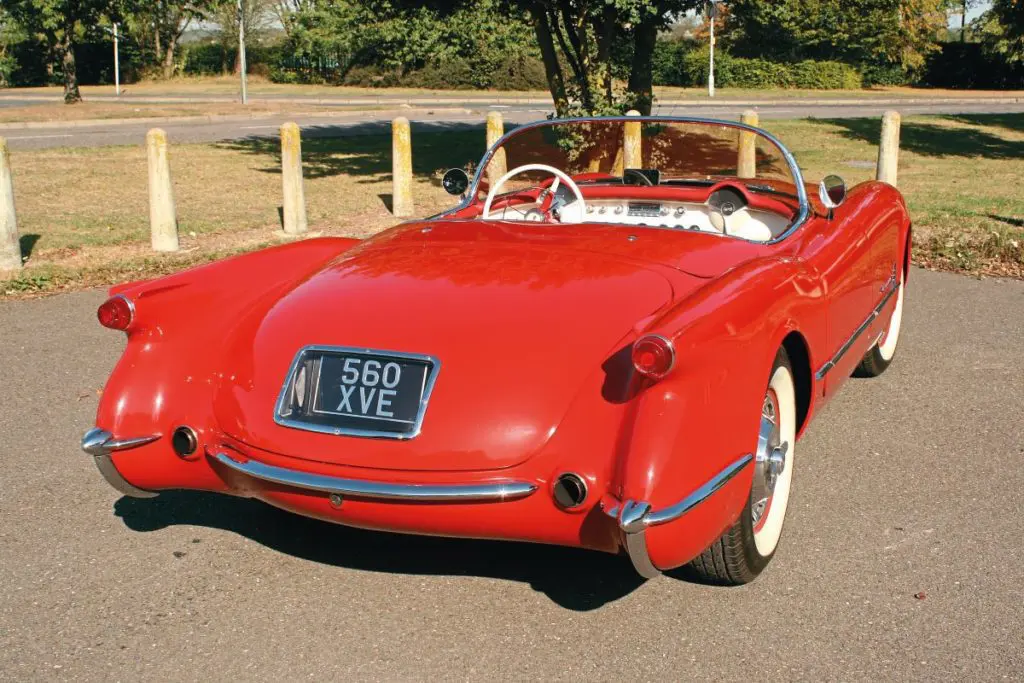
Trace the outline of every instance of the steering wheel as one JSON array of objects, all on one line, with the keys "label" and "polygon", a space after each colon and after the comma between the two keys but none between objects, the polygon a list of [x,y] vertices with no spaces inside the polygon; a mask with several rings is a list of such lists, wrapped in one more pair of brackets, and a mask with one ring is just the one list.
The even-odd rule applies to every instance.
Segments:
[{"label": "steering wheel", "polygon": [[[569,175],[554,167],[543,164],[527,164],[515,168],[505,174],[490,188],[484,204],[482,218],[488,220],[493,201],[499,190],[505,183],[515,176],[528,171],[543,171],[553,175],[554,179],[550,187],[542,191],[538,198],[540,201],[539,220],[551,220],[554,211],[558,211],[558,220],[563,223],[575,223],[582,222],[585,211],[585,200],[578,186]],[[564,182],[575,196],[575,201],[558,206],[554,206],[556,195],[560,182]]]}]

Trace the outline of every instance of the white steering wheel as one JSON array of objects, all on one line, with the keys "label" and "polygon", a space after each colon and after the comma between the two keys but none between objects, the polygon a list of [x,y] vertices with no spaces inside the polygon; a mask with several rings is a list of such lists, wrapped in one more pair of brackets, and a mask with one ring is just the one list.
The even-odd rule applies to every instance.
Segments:
[{"label": "white steering wheel", "polygon": [[[560,208],[558,218],[561,223],[581,223],[585,214],[585,200],[578,186],[569,175],[558,169],[544,164],[527,164],[515,168],[505,174],[490,188],[483,207],[482,219],[489,219],[491,205],[500,188],[511,178],[526,171],[544,171],[556,177],[547,192],[554,197],[561,181],[575,194],[576,201]],[[542,214],[542,218],[548,217]]]}]

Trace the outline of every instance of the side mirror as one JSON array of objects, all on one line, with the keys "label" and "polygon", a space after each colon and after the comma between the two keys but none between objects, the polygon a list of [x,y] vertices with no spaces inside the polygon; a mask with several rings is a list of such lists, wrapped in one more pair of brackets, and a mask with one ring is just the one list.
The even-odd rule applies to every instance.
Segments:
[{"label": "side mirror", "polygon": [[446,171],[442,179],[441,183],[446,192],[452,195],[459,196],[463,195],[469,187],[470,180],[466,172],[460,168],[454,168]]},{"label": "side mirror", "polygon": [[822,203],[830,212],[842,204],[846,197],[847,189],[844,180],[840,177],[836,175],[828,175],[819,183],[819,197]]}]

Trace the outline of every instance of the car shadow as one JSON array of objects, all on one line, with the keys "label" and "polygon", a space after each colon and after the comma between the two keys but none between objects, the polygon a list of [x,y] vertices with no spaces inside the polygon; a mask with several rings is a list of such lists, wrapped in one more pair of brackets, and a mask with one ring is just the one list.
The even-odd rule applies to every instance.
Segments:
[{"label": "car shadow", "polygon": [[150,532],[181,524],[220,529],[239,534],[273,550],[314,562],[357,570],[414,575],[480,576],[526,583],[566,609],[587,612],[626,596],[644,583],[626,558],[589,550],[526,543],[418,536],[356,529],[293,514],[253,499],[193,491],[167,491],[152,499],[121,498],[114,504],[114,511],[132,531]]}]

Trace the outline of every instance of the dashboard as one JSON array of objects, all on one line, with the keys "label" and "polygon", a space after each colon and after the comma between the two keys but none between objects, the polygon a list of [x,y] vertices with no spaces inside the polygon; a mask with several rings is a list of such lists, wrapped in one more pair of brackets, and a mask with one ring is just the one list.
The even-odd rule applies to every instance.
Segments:
[{"label": "dashboard", "polygon": [[[717,233],[757,242],[767,242],[784,233],[792,218],[777,211],[751,205],[746,195],[733,185],[720,185],[707,194],[673,188],[667,197],[664,189],[651,186],[637,188],[588,185],[583,187],[584,201],[582,206],[564,184],[555,191],[555,202],[548,195],[547,202],[552,208],[551,219],[569,223],[597,223]],[[492,220],[548,221],[543,207],[545,196],[542,190],[541,195],[518,193],[519,201],[508,203],[487,215]]]},{"label": "dashboard", "polygon": [[722,233],[726,233],[755,241],[767,241],[780,234],[788,227],[789,220],[777,214],[748,207],[725,204],[717,206],[705,203],[663,201],[659,202],[612,200],[591,200],[587,202],[584,220],[588,222],[609,223]]}]

